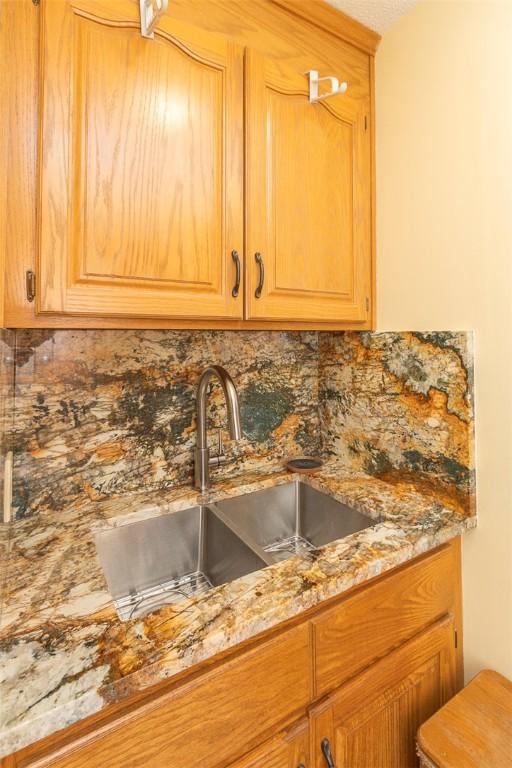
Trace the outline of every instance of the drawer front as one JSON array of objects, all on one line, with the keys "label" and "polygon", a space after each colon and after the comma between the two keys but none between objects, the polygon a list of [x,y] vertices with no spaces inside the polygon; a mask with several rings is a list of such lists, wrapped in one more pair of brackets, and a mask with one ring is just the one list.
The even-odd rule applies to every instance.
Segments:
[{"label": "drawer front", "polygon": [[314,688],[316,697],[330,691],[443,615],[453,610],[457,585],[457,548],[453,545],[446,545],[426,558],[420,560],[377,583],[369,586],[313,620],[314,664]]},{"label": "drawer front", "polygon": [[286,732],[280,733],[259,747],[229,766],[229,768],[295,768],[310,765],[309,720],[303,719]]},{"label": "drawer front", "polygon": [[54,754],[46,760],[34,762],[36,766],[50,765],[56,768],[78,768],[98,766],[105,768],[151,767],[156,768],[190,768],[194,766],[213,768],[226,765],[240,755],[257,746],[271,729],[305,710],[310,699],[310,661],[309,626],[301,625],[224,664],[196,679],[106,726],[93,734],[89,741],[82,741],[71,746],[66,753]]}]

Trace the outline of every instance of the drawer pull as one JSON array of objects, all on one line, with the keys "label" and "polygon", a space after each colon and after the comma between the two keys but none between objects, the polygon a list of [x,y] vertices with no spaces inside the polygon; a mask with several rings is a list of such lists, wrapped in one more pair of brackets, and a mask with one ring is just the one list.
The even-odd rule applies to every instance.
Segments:
[{"label": "drawer pull", "polygon": [[237,299],[239,292],[241,277],[240,257],[237,251],[233,250],[231,253],[232,258],[235,264],[236,271],[235,284],[232,290],[232,297]]},{"label": "drawer pull", "polygon": [[262,290],[263,289],[265,272],[264,271],[264,265],[262,256],[260,252],[255,252],[255,260],[259,267],[259,282],[257,287],[255,291],[255,296],[258,300],[261,296]]},{"label": "drawer pull", "polygon": [[326,762],[327,768],[335,768],[335,766],[332,755],[330,747],[329,739],[325,738],[321,741],[321,746],[322,752]]}]

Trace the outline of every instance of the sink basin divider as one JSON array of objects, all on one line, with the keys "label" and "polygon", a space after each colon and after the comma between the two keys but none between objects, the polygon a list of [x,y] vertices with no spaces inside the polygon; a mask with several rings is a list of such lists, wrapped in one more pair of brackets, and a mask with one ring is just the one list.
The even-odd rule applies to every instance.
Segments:
[{"label": "sink basin divider", "polygon": [[211,512],[236,536],[259,557],[268,565],[272,565],[275,564],[275,560],[261,547],[240,527],[229,517],[224,514],[214,502],[207,505]]}]

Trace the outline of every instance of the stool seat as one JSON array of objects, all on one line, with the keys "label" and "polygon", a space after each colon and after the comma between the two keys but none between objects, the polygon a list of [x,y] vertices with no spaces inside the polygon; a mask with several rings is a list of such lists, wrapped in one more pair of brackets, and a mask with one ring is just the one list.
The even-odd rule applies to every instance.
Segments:
[{"label": "stool seat", "polygon": [[424,766],[436,768],[512,768],[512,683],[501,675],[491,670],[483,670],[468,685],[447,703],[419,728],[417,740],[419,756]]}]

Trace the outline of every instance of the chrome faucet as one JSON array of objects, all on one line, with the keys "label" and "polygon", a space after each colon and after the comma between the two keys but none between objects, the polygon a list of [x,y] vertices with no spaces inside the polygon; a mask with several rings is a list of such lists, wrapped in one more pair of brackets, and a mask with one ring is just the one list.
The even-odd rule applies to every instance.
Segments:
[{"label": "chrome faucet", "polygon": [[238,441],[241,437],[240,412],[237,392],[233,380],[223,367],[216,365],[211,365],[204,370],[198,382],[196,406],[197,418],[197,443],[195,451],[195,487],[202,491],[209,488],[209,472],[210,460],[209,449],[207,444],[206,405],[208,389],[208,385],[212,376],[216,376],[219,380],[223,390],[227,407],[228,425],[231,439]]}]

